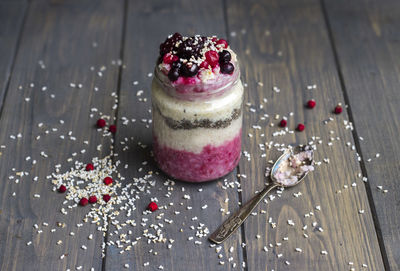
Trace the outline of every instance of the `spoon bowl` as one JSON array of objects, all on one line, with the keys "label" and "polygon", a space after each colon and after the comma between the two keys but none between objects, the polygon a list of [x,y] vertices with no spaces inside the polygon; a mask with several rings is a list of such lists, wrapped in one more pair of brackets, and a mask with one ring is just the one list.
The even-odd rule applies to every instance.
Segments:
[{"label": "spoon bowl", "polygon": [[314,155],[312,147],[308,145],[298,145],[293,148],[288,148],[276,161],[272,167],[270,174],[270,179],[271,179],[273,183],[277,184],[279,186],[287,188],[290,187],[294,186],[301,182],[306,176],[309,172],[310,171],[305,171],[302,175],[298,176],[298,181],[288,185],[280,183],[275,177],[275,173],[279,168],[282,162],[283,162],[287,161],[290,156],[298,154],[302,152],[309,151],[311,152],[311,159],[308,159],[308,158],[304,160],[305,164],[305,165],[310,166],[314,164]]}]

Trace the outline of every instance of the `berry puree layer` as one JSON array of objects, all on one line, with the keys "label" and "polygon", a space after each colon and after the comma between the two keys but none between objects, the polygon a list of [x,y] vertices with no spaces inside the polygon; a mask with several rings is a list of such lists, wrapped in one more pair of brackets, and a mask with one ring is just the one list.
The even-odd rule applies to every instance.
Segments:
[{"label": "berry puree layer", "polygon": [[184,37],[176,33],[167,38],[165,42],[160,45],[160,56],[158,60],[152,85],[153,149],[155,159],[161,169],[170,176],[180,180],[192,182],[201,182],[214,180],[225,175],[234,169],[240,159],[241,143],[243,87],[239,77],[240,73],[236,55],[225,40],[214,37]]}]

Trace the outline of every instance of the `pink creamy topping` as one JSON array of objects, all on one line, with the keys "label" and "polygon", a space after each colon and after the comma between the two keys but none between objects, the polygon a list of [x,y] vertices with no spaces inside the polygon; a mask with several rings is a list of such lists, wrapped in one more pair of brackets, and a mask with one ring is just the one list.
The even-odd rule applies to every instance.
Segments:
[{"label": "pink creamy topping", "polygon": [[168,78],[164,73],[157,69],[155,73],[159,83],[168,94],[174,97],[185,100],[199,100],[208,99],[212,97],[216,97],[225,93],[225,90],[229,90],[231,86],[235,84],[239,77],[239,69],[235,69],[232,75],[222,74],[218,74],[214,77],[203,82],[199,77],[179,77],[177,81],[171,82]]},{"label": "pink creamy topping", "polygon": [[207,99],[211,96],[221,95],[223,92],[235,83],[239,76],[239,68],[237,62],[236,55],[230,48],[226,40],[217,38],[216,36],[208,37],[197,35],[190,37],[185,37],[178,33],[168,36],[166,40],[160,45],[160,53],[157,64],[155,73],[158,81],[169,94],[180,99],[189,100]]},{"label": "pink creamy topping", "polygon": [[308,164],[312,159],[312,150],[307,150],[294,154],[290,154],[290,156],[279,164],[277,171],[273,172],[273,176],[277,182],[283,185],[293,185],[297,183],[300,177],[306,173],[314,170],[314,166]]}]

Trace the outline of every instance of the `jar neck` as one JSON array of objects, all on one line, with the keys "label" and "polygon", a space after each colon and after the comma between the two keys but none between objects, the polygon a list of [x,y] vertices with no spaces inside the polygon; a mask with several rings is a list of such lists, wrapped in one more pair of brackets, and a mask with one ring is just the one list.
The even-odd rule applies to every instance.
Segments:
[{"label": "jar neck", "polygon": [[239,67],[236,61],[234,72],[230,75],[224,74],[220,74],[213,79],[208,80],[205,82],[201,81],[198,77],[192,80],[188,80],[188,82],[180,83],[171,82],[167,76],[157,67],[156,68],[154,74],[154,79],[168,95],[181,100],[194,101],[205,100],[209,100],[219,96],[223,94],[239,81],[240,75]]}]

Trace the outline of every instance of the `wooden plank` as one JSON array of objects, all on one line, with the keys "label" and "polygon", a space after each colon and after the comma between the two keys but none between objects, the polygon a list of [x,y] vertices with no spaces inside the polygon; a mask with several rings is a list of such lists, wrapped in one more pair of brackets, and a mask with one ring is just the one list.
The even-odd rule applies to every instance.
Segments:
[{"label": "wooden plank", "polygon": [[[31,3],[14,69],[0,122],[2,127],[0,134],[0,142],[7,147],[1,150],[0,165],[1,182],[0,187],[1,212],[0,217],[0,270],[67,270],[82,266],[83,270],[102,269],[101,248],[103,237],[94,224],[85,224],[82,228],[77,227],[88,209],[78,208],[71,210],[67,208],[68,216],[60,213],[64,196],[51,192],[51,182],[45,177],[53,172],[55,164],[62,164],[61,173],[74,165],[65,161],[74,152],[78,153],[74,160],[85,162],[90,161],[93,156],[103,156],[109,153],[109,138],[103,137],[94,127],[95,119],[90,118],[91,108],[95,107],[99,112],[111,115],[114,98],[109,94],[117,88],[119,68],[110,64],[112,60],[118,60],[121,41],[123,11],[123,1],[74,1],[35,1]],[[107,68],[102,78],[96,73],[103,65]],[[70,88],[70,82],[82,84],[82,88]],[[61,228],[56,226],[56,222],[64,222],[68,226]],[[68,134],[70,130],[77,140],[70,140]],[[98,144],[104,144],[101,153],[96,150]],[[45,158],[39,154],[44,151],[49,157]],[[30,174],[21,177],[20,170]],[[92,232],[94,236],[93,241],[87,239]],[[87,250],[81,249],[81,245],[87,245]],[[41,198],[35,198],[33,194],[40,194]],[[38,182],[33,181],[34,176],[38,176]],[[62,240],[63,244],[57,245],[57,240]],[[65,140],[60,139],[59,135],[65,135]],[[61,254],[66,254],[64,259],[60,260]],[[95,86],[99,88],[98,92],[93,91]],[[34,223],[38,225],[38,229],[33,228]],[[38,123],[43,123],[43,127],[38,127]],[[15,140],[11,139],[10,135],[16,136]],[[42,222],[47,222],[49,226],[44,226]],[[71,236],[69,232],[74,232],[76,236]],[[95,67],[95,71],[90,70],[91,66]],[[37,160],[37,164],[33,164],[32,160]],[[32,245],[25,245],[32,240]],[[88,145],[84,144],[85,140],[89,141]],[[21,132],[21,138],[16,137]],[[86,152],[80,153],[83,148]]]},{"label": "wooden plank", "polygon": [[[323,163],[299,186],[283,192],[281,197],[262,205],[256,209],[257,216],[249,218],[244,225],[247,251],[247,265],[249,270],[349,270],[353,266],[358,270],[365,264],[372,270],[383,270],[383,264],[366,191],[364,184],[357,176],[361,169],[351,148],[346,146],[346,142],[354,143],[351,131],[344,128],[343,120],[349,120],[346,112],[340,115],[333,115],[332,111],[338,102],[344,102],[341,88],[323,16],[319,2],[314,0],[292,1],[227,1],[228,28],[232,31],[231,44],[238,52],[242,64],[244,81],[248,84],[246,99],[257,112],[253,113],[248,109],[245,115],[245,135],[251,133],[253,137],[245,137],[244,142],[245,150],[251,154],[251,163],[242,158],[239,168],[241,174],[245,174],[248,178],[242,178],[243,202],[251,198],[257,190],[261,190],[265,184],[264,171],[268,160],[278,158],[278,153],[275,148],[267,149],[265,158],[261,157],[260,144],[271,141],[281,144],[296,144],[309,142],[313,136],[321,138],[323,144],[317,144],[316,160],[321,161],[325,158],[329,158],[330,164]],[[289,130],[293,130],[298,123],[305,123],[305,131],[273,137],[272,133],[283,129],[276,127],[283,115],[287,117]],[[311,98],[316,99],[317,105],[314,109],[306,109],[304,105]],[[332,147],[327,145],[331,136],[339,137],[340,141],[335,140]],[[335,119],[324,126],[322,121],[330,117]],[[275,229],[268,223],[270,218],[276,223]],[[269,119],[260,120],[264,113],[269,114]],[[316,89],[307,89],[307,85],[316,84]],[[262,130],[252,129],[252,125],[260,125]],[[294,193],[302,192],[300,197],[295,198]],[[295,226],[288,225],[292,219]],[[268,103],[263,102],[263,98],[268,98]],[[365,213],[360,215],[359,211],[364,209]],[[273,91],[274,85],[280,89]],[[295,248],[300,248],[302,252],[297,252]],[[265,245],[269,252],[263,251]],[[281,115],[275,120],[275,114]],[[352,182],[358,186],[352,188]],[[288,112],[295,112],[292,117]],[[301,229],[306,224],[307,230]],[[303,237],[303,233],[307,234],[308,238]],[[271,128],[270,123],[276,124]],[[348,265],[353,262],[354,266]]]},{"label": "wooden plank", "polygon": [[[356,131],[355,137],[361,136],[364,140],[359,140],[359,150],[364,160],[364,173],[368,178],[368,184],[370,191],[372,203],[376,211],[377,218],[384,244],[384,250],[387,255],[386,270],[400,270],[400,189],[398,185],[398,177],[400,173],[399,162],[400,144],[398,140],[400,129],[399,117],[400,113],[400,97],[399,93],[400,83],[400,48],[399,44],[400,6],[399,1],[354,1],[350,3],[343,1],[325,1],[327,17],[330,25],[343,81]],[[384,194],[377,186],[381,186],[389,192]],[[376,157],[376,153],[380,153],[380,158]],[[367,159],[372,159],[371,163]]]},{"label": "wooden plank", "polygon": [[4,96],[9,80],[11,72],[12,66],[17,48],[18,43],[18,39],[20,35],[24,17],[26,12],[27,5],[26,1],[21,1],[17,2],[6,1],[4,2],[0,2],[0,60],[1,58],[0,67],[0,105],[2,103]]},{"label": "wooden plank", "polygon": [[[241,236],[239,231],[222,246],[220,252],[216,254],[216,248],[210,248],[206,236],[199,238],[195,235],[200,222],[212,232],[227,216],[221,213],[220,208],[232,210],[237,206],[238,196],[236,188],[222,189],[223,181],[194,185],[178,182],[173,186],[162,185],[167,179],[165,175],[155,176],[150,179],[156,181],[154,187],[149,185],[149,193],[142,192],[137,195],[141,198],[136,200],[136,209],[132,216],[136,220],[137,226],[122,231],[132,230],[130,238],[133,242],[138,237],[142,238],[130,251],[120,254],[121,249],[111,245],[107,250],[105,270],[121,269],[127,263],[132,270],[157,270],[161,266],[166,270],[232,270],[235,263],[238,270],[242,260]],[[129,166],[124,175],[132,177],[142,177],[144,172],[157,170],[149,154],[151,147],[151,127],[140,121],[151,119],[150,87],[152,78],[147,75],[153,72],[160,45],[170,33],[179,32],[185,35],[199,34],[224,36],[225,32],[222,4],[214,1],[163,1],[159,2],[149,1],[130,1],[128,8],[128,16],[123,60],[127,68],[123,70],[120,97],[120,107],[118,113],[118,132],[116,140],[116,150],[119,154],[118,159]],[[163,223],[162,233],[168,239],[174,240],[171,250],[167,248],[169,242],[148,244],[143,232],[152,224]],[[160,206],[169,207],[148,215],[142,215],[152,198],[158,198]],[[137,121],[126,126],[121,123],[123,116],[129,120],[133,118]],[[227,176],[228,182],[236,181],[234,173]],[[138,146],[138,142],[150,146],[144,149]],[[145,93],[139,97],[135,94],[142,89]],[[147,98],[147,102],[140,102],[138,98]],[[142,161],[149,161],[149,165],[143,166]],[[166,223],[164,219],[173,220],[172,224]],[[109,236],[109,240],[116,240],[115,235]],[[168,191],[172,192],[170,197],[165,197]],[[196,245],[193,241],[201,241],[201,245]],[[141,225],[142,218],[149,220]],[[132,81],[138,81],[138,85],[132,85]],[[155,217],[165,214],[160,220]],[[125,139],[129,139],[127,143],[121,144]],[[142,166],[143,172],[137,172]],[[225,265],[218,265],[221,260]],[[201,209],[205,205],[209,206],[205,209]],[[133,135],[134,141],[129,140]],[[188,211],[187,206],[193,207]],[[192,236],[194,240],[187,240]],[[121,217],[121,221],[127,218]],[[233,252],[229,251],[233,246]],[[111,235],[114,229],[110,230]],[[222,258],[217,257],[221,254]]]}]

